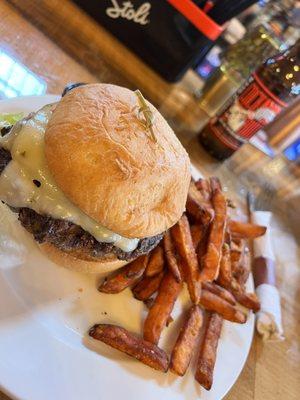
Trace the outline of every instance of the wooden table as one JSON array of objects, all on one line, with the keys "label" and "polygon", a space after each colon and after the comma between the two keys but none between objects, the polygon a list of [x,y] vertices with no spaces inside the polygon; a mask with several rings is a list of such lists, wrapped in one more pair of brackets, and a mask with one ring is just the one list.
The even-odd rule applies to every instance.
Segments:
[{"label": "wooden table", "polygon": [[[202,150],[195,137],[195,133],[207,120],[207,116],[198,106],[188,88],[186,80],[176,85],[166,83],[119,43],[67,0],[0,0],[0,51],[4,52],[26,67],[46,83],[48,93],[60,93],[68,82],[84,81],[89,82],[100,81],[117,83],[131,87],[139,87],[145,95],[157,105],[175,128],[176,132],[188,151],[192,160],[196,167],[208,174],[213,173],[218,165]],[[284,226],[279,226],[276,232],[284,240],[287,257],[278,264],[278,280],[282,298],[283,319],[286,337],[284,342],[273,344],[265,344],[256,335],[246,364],[237,382],[226,397],[227,400],[298,400],[300,396],[300,349],[299,345],[300,325],[300,273],[296,258],[297,246],[294,239]],[[0,400],[7,399],[6,395],[0,392]],[[276,239],[280,246],[280,238]]]}]

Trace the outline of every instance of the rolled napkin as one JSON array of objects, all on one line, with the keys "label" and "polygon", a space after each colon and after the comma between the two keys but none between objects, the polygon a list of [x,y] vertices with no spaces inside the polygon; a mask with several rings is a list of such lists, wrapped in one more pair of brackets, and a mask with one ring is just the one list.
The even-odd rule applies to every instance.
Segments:
[{"label": "rolled napkin", "polygon": [[278,289],[276,288],[275,265],[275,258],[271,242],[270,223],[271,223],[272,213],[267,211],[254,211],[251,213],[252,221],[251,222],[268,227],[265,235],[254,240],[254,249],[253,272],[257,296],[259,297],[261,304],[261,309],[256,315],[256,326],[258,333],[262,336],[264,340],[271,340],[275,341],[284,340],[281,316],[280,297]]}]

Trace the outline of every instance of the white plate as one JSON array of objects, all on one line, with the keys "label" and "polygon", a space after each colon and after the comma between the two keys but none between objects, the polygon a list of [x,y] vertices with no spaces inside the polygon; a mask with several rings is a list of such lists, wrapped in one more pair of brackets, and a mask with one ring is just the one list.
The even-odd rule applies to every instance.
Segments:
[{"label": "white plate", "polygon": [[[90,326],[97,322],[106,322],[119,324],[134,332],[140,332],[144,315],[142,303],[135,300],[128,289],[119,295],[109,295],[101,294],[95,289],[99,278],[68,271],[53,264],[40,253],[34,241],[20,226],[15,215],[1,204],[0,209],[0,387],[13,397],[24,400],[58,400],[62,399],[79,400],[109,399],[140,400],[161,399],[166,400],[187,399],[192,400],[197,399],[214,400],[221,399],[232,386],[238,377],[245,363],[252,340],[254,325],[253,315],[249,316],[248,322],[244,325],[225,323],[218,349],[213,388],[208,392],[200,387],[195,381],[191,370],[181,379],[170,373],[166,374],[159,373],[116,351],[87,337],[86,332]],[[29,112],[56,100],[56,96],[44,96],[12,99],[0,101],[0,112],[22,111]],[[163,333],[162,346],[169,351],[175,339],[179,321],[175,321]],[[183,293],[173,313],[174,318],[179,315],[186,302],[187,294]]]}]

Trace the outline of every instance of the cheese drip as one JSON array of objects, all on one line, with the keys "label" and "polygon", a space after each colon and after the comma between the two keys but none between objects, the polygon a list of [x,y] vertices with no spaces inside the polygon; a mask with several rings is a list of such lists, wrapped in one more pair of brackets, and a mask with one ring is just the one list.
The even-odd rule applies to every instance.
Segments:
[{"label": "cheese drip", "polygon": [[44,135],[47,124],[52,112],[55,107],[55,103],[44,107],[27,120],[22,120],[15,125],[9,134],[0,139],[0,146],[10,151],[12,159],[0,176],[0,199],[13,207],[25,207],[30,208],[41,214],[46,214],[54,218],[59,219],[67,220],[82,227],[100,242],[112,243],[121,249],[126,252],[132,251],[137,247],[138,239],[128,239],[107,229],[81,211],[80,209],[71,202],[57,186],[47,167],[44,150]]}]

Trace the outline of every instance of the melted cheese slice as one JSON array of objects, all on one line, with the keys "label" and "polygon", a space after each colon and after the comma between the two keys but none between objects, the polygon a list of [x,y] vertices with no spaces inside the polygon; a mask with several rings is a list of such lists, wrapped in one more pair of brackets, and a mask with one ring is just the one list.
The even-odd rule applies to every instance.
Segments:
[{"label": "melted cheese slice", "polygon": [[24,120],[17,123],[9,134],[0,139],[0,146],[5,148],[11,152],[12,159],[0,176],[0,199],[13,207],[28,207],[41,214],[46,214],[54,218],[66,220],[78,225],[95,237],[100,242],[112,243],[121,249],[126,252],[132,251],[137,247],[138,239],[131,239],[125,238],[107,229],[88,216],[72,203],[57,186],[47,167],[44,151],[44,134],[47,123],[56,104],[46,106],[26,121]]}]

